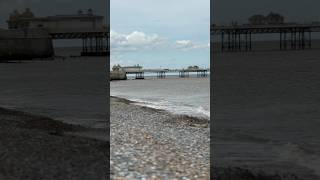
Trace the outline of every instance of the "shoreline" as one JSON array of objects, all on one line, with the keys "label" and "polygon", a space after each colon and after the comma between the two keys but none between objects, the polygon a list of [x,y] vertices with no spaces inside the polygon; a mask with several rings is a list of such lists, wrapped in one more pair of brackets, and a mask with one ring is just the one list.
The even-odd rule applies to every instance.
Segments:
[{"label": "shoreline", "polygon": [[174,121],[169,121],[172,123],[179,123],[184,124],[190,126],[199,127],[203,127],[208,128],[210,123],[210,116],[209,119],[202,117],[186,115],[187,114],[176,114],[164,109],[159,109],[137,104],[135,104],[140,102],[130,100],[122,97],[112,96],[110,96],[110,99],[115,99],[120,102],[124,103],[128,105],[139,106],[147,111],[162,113],[167,114],[171,116],[176,120]]},{"label": "shoreline", "polygon": [[73,180],[80,179],[103,179],[107,177],[107,172],[108,166],[104,159],[107,155],[108,142],[75,134],[77,133],[87,133],[94,132],[95,129],[74,125],[64,123],[44,116],[40,116],[24,112],[8,109],[0,108],[0,155],[0,180],[13,179],[24,179],[28,180],[37,179],[60,180],[69,179]]}]

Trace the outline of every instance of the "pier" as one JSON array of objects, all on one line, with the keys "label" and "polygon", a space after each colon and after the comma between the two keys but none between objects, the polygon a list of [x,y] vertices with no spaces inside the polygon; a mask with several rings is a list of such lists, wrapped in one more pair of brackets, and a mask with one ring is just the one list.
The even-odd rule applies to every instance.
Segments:
[{"label": "pier", "polygon": [[220,26],[211,26],[211,37],[220,36],[220,48],[222,52],[227,51],[253,51],[252,42],[252,35],[273,34],[278,34],[279,40],[279,50],[299,50],[308,49],[312,48],[312,33],[316,32],[320,32],[320,25],[306,24],[282,24],[278,25],[258,25]]},{"label": "pier", "polygon": [[117,66],[113,68],[113,69],[123,73],[127,75],[128,74],[135,74],[135,79],[144,79],[145,77],[145,73],[154,73],[158,79],[161,79],[166,78],[166,73],[178,73],[180,78],[185,78],[190,77],[190,73],[196,73],[196,77],[207,77],[209,69],[200,68],[196,66],[191,66],[185,69],[143,69],[142,66],[136,65],[138,66],[131,66],[123,67]]},{"label": "pier", "polygon": [[105,56],[110,55],[110,49],[109,45],[110,37],[109,31],[105,28],[100,28],[102,29],[74,29],[54,30],[50,30],[49,33],[52,39],[82,39],[82,49],[81,56]]},{"label": "pier", "polygon": [[50,16],[44,17],[37,17],[33,14],[31,10],[27,8],[24,12],[19,12],[16,10],[10,14],[8,21],[7,19],[8,27],[8,32],[24,32],[24,37],[28,37],[30,39],[36,39],[39,37],[36,35],[30,36],[30,32],[45,31],[48,35],[47,39],[51,41],[51,45],[47,45],[52,47],[52,40],[67,39],[82,39],[82,49],[81,56],[110,56],[110,38],[109,27],[106,26],[104,20],[104,16],[94,14],[92,9],[87,9],[86,11],[80,10],[75,14],[59,15]]},{"label": "pier", "polygon": [[197,74],[197,77],[207,77],[208,75],[208,70],[210,69],[181,69],[183,70],[178,70],[179,73],[179,77],[185,78],[183,77],[189,77],[189,75],[192,71],[193,72]]}]

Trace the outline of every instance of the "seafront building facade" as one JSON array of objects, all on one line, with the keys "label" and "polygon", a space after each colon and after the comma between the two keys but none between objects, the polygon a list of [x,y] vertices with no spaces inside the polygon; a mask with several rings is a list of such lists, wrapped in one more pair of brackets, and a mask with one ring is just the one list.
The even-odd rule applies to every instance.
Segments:
[{"label": "seafront building facade", "polygon": [[[22,59],[45,58],[54,56],[54,52],[52,39],[56,37],[53,35],[59,35],[58,39],[66,38],[67,39],[78,38],[86,40],[86,45],[89,44],[87,37],[82,37],[82,34],[87,33],[93,33],[106,31],[106,27],[104,24],[104,17],[102,16],[94,15],[92,10],[89,8],[85,14],[81,9],[76,14],[70,15],[61,15],[42,17],[36,17],[30,9],[25,9],[25,12],[20,13],[16,10],[12,13],[10,15],[7,21],[8,29],[0,29],[1,32],[0,37],[0,60]],[[103,49],[101,33],[99,35],[99,41],[96,40],[97,48]],[[90,37],[90,46],[93,50],[94,37]],[[65,33],[69,36],[64,36]]]},{"label": "seafront building facade", "polygon": [[92,30],[104,28],[103,20],[103,16],[94,15],[92,10],[90,9],[87,10],[87,13],[83,13],[80,9],[77,14],[71,15],[61,15],[42,17],[35,17],[33,13],[28,9],[26,9],[25,12],[20,14],[19,12],[15,11],[11,14],[8,21],[7,20],[8,25],[8,29],[30,29],[41,28],[46,29],[49,31],[61,30],[82,29],[88,29]]},{"label": "seafront building facade", "polygon": [[39,29],[21,30],[10,30],[0,29],[0,61],[5,60],[27,60],[35,58],[47,58],[53,56],[54,54],[53,46],[52,41],[47,31]]},{"label": "seafront building facade", "polygon": [[276,25],[283,24],[285,23],[284,19],[285,20],[284,16],[281,15],[276,13],[270,12],[267,16],[261,15],[255,15],[251,16],[248,20],[250,25]]}]

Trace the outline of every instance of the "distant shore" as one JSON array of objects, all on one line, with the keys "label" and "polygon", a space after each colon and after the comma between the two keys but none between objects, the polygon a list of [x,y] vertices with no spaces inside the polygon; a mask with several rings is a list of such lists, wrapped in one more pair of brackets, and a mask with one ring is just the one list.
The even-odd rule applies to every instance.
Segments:
[{"label": "distant shore", "polygon": [[93,179],[102,180],[106,179],[108,170],[107,164],[104,159],[107,156],[108,142],[92,138],[76,135],[77,134],[84,134],[96,131],[96,130],[79,126],[67,124],[45,117],[17,111],[0,108],[0,160],[0,180],[32,180],[36,179],[57,180],[64,180]]}]

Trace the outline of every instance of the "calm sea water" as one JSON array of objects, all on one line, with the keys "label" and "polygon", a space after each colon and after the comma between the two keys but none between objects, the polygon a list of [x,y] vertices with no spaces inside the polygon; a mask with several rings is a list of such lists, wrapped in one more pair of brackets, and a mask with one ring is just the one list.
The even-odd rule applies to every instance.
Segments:
[{"label": "calm sea water", "polygon": [[[105,128],[106,124],[107,115],[106,111],[107,107],[106,102],[106,85],[107,81],[106,76],[106,57],[94,58],[68,58],[64,60],[46,61],[38,61],[18,63],[0,63],[0,106],[47,116],[70,123],[80,124],[92,127]],[[69,49],[61,49],[57,55],[66,55]],[[78,52],[71,48],[72,56]]]},{"label": "calm sea water", "polygon": [[320,49],[301,51],[276,51],[262,52],[213,54],[215,69],[213,85],[215,101],[213,108],[215,112],[213,136],[214,152],[214,162],[216,166],[235,166],[266,171],[279,172],[288,172],[297,174],[304,179],[316,180],[320,178],[320,72]]},{"label": "calm sea water", "polygon": [[110,85],[111,86],[110,95],[124,98],[135,101],[137,104],[153,108],[166,110],[176,114],[191,115],[189,116],[201,117],[209,119],[210,115],[210,82],[209,78],[199,78],[195,77],[185,78],[179,78],[173,74],[164,79],[159,79],[152,77],[152,75],[143,80],[112,81]]}]

